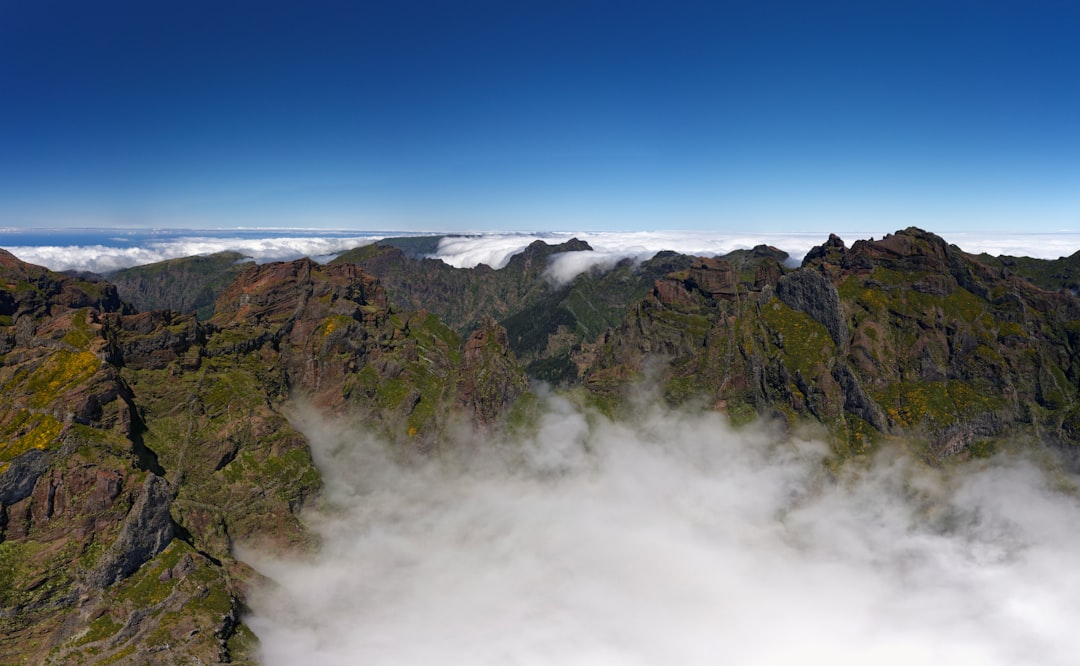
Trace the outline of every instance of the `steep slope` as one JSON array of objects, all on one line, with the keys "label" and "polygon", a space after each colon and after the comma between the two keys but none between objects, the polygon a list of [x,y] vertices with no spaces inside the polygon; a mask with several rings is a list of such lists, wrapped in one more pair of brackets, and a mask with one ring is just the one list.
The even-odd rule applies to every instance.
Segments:
[{"label": "steep slope", "polygon": [[592,249],[582,241],[572,240],[555,246],[536,240],[498,271],[482,265],[472,269],[456,269],[439,260],[413,258],[398,249],[377,244],[353,250],[337,258],[333,263],[353,263],[380,277],[390,300],[412,308],[428,308],[455,329],[466,333],[487,316],[496,319],[507,329],[509,346],[526,365],[530,376],[558,384],[575,384],[579,370],[572,358],[584,341],[589,341],[620,322],[627,308],[648,293],[657,277],[688,266],[691,258],[666,251],[641,264],[626,259],[611,269],[588,271],[561,285],[547,275],[552,258],[566,252],[588,252]]},{"label": "steep slope", "polygon": [[355,264],[380,279],[391,302],[402,308],[415,310],[426,309],[435,314],[453,329],[466,333],[486,316],[500,320],[530,304],[536,302],[551,291],[551,284],[543,278],[550,256],[561,252],[590,251],[590,247],[582,241],[572,240],[558,245],[535,241],[523,251],[513,256],[504,268],[496,270],[482,264],[472,269],[455,268],[438,259],[415,259],[397,247],[376,244],[355,249],[336,258],[331,264]]},{"label": "steep slope", "polygon": [[203,321],[211,316],[218,294],[251,262],[237,252],[222,252],[209,255],[180,258],[121,270],[108,274],[107,279],[115,285],[121,298],[141,311],[148,311],[164,309],[185,313],[194,313]]},{"label": "steep slope", "polygon": [[1029,281],[1043,289],[1051,291],[1067,290],[1075,295],[1080,293],[1080,251],[1069,256],[1051,260],[1046,260],[1004,255],[995,257],[985,254],[978,255],[978,260],[991,268],[1000,268],[1006,274],[1013,274]]},{"label": "steep slope", "polygon": [[524,388],[524,376],[505,343],[505,331],[489,321],[466,343],[430,314],[392,312],[378,281],[355,266],[322,267],[307,260],[248,267],[222,295],[210,322],[168,311],[130,314],[109,284],[81,282],[2,256],[3,350],[0,369],[6,400],[0,414],[0,663],[237,663],[248,659],[252,637],[239,619],[252,573],[234,558],[235,543],[253,541],[278,550],[313,547],[297,513],[318,496],[321,482],[305,440],[285,418],[295,395],[329,410],[364,418],[391,439],[421,450],[432,448],[460,406],[480,425],[497,418]]},{"label": "steep slope", "polygon": [[737,423],[761,416],[818,428],[835,443],[835,462],[896,439],[917,445],[927,459],[985,455],[1007,436],[1071,446],[1080,443],[1080,301],[1067,289],[1044,290],[1031,281],[1047,264],[1020,271],[967,253],[922,230],[912,228],[848,247],[834,235],[791,270],[782,252],[765,246],[711,258],[662,253],[638,266],[629,261],[558,286],[544,276],[556,252],[588,251],[584,244],[533,245],[502,269],[461,270],[378,245],[360,249],[327,266],[306,260],[245,266],[219,294],[209,319],[169,310],[135,313],[110,284],[51,273],[0,251],[0,552],[0,663],[243,663],[253,640],[240,618],[254,574],[235,558],[235,544],[254,541],[282,551],[317,547],[297,515],[317,500],[322,483],[305,439],[289,423],[290,410],[310,407],[361,423],[403,451],[436,451],[465,420],[481,430],[496,428],[528,386],[521,359],[533,376],[557,381],[607,411],[634,407],[626,397],[640,378],[654,378],[668,401],[726,411]]},{"label": "steep slope", "polygon": [[859,452],[884,435],[902,435],[922,442],[929,457],[981,452],[992,438],[1023,432],[1042,439],[1073,443],[1078,441],[1078,382],[1080,378],[1080,303],[1069,294],[1043,291],[1029,282],[993,269],[937,237],[912,227],[878,241],[858,241],[849,249],[836,237],[808,254],[799,271],[726,290],[717,275],[732,271],[722,260],[702,261],[690,270],[664,277],[618,328],[589,348],[587,387],[601,399],[614,399],[630,379],[641,375],[650,357],[667,359],[662,378],[670,400],[702,399],[740,419],[771,412],[793,421],[808,417],[823,424],[833,435],[841,453]]},{"label": "steep slope", "polygon": [[[783,264],[787,254],[764,245],[750,250],[737,251],[718,259],[689,257],[672,252],[662,252],[639,264],[626,259],[609,270],[583,273],[563,287],[550,289],[544,296],[503,321],[510,335],[510,345],[522,359],[529,362],[527,368],[531,376],[561,385],[576,385],[583,368],[575,359],[585,345],[619,324],[629,308],[651,292],[658,280],[668,275],[685,273],[705,282],[701,288],[732,292],[738,285],[754,285],[770,278],[775,281],[784,271]],[[717,262],[729,268],[723,273],[700,269]]]},{"label": "steep slope", "polygon": [[[68,278],[20,262],[0,252],[0,299],[8,325],[0,329],[4,341],[0,365],[0,382],[6,399],[0,410],[0,660],[5,663],[42,663],[50,653],[64,664],[69,639],[102,656],[118,657],[135,641],[151,646],[169,640],[184,654],[217,662],[236,624],[236,607],[223,570],[178,538],[170,513],[172,489],[154,455],[141,443],[142,424],[132,391],[118,370],[113,322],[127,316],[113,286]],[[204,629],[199,636],[170,633],[164,620],[152,624],[147,620],[181,612],[188,623]],[[164,596],[137,600],[147,575],[163,576],[165,564],[177,575],[161,586]],[[104,644],[102,633],[123,637]],[[154,631],[166,632],[159,641],[152,636]]]}]

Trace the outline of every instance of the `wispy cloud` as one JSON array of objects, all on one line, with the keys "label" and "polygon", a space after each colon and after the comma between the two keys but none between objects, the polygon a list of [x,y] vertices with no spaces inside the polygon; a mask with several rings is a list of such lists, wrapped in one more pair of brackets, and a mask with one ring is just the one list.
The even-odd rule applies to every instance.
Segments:
[{"label": "wispy cloud", "polygon": [[716,414],[673,413],[644,402],[630,421],[612,421],[550,396],[536,433],[482,444],[462,437],[457,456],[400,465],[364,429],[329,425],[315,411],[298,420],[327,479],[327,508],[308,519],[324,540],[319,554],[304,562],[249,557],[276,583],[255,595],[251,624],[261,638],[264,664],[567,664],[864,663],[1072,664],[1076,653],[1075,623],[1080,617],[1080,579],[1073,562],[1080,545],[1075,477],[1058,477],[1052,485],[1029,459],[1001,459],[942,471],[900,455],[885,455],[833,478],[822,464],[823,445],[778,437],[763,428],[734,431]]}]

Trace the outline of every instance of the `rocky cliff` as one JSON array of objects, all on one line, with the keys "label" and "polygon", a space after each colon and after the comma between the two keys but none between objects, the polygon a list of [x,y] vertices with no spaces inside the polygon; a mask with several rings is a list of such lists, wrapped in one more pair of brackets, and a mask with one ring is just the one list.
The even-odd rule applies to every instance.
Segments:
[{"label": "rocky cliff", "polygon": [[402,446],[427,450],[460,404],[481,424],[496,418],[526,386],[524,376],[506,345],[505,332],[491,322],[466,342],[428,313],[392,311],[377,280],[353,265],[323,267],[308,260],[248,267],[221,293],[210,321],[166,310],[135,314],[107,283],[81,281],[21,263],[0,253],[0,380],[5,398],[0,417],[0,663],[237,663],[249,660],[252,637],[240,621],[244,596],[253,575],[233,554],[236,542],[255,542],[278,550],[314,547],[297,514],[317,498],[321,484],[305,440],[284,417],[291,399],[299,396],[323,408],[365,418]]},{"label": "rocky cliff", "polygon": [[1080,302],[1068,292],[1043,290],[1028,280],[988,264],[929,233],[911,228],[875,241],[859,241],[849,248],[837,237],[809,252],[799,270],[727,289],[727,268],[702,262],[693,269],[659,279],[650,295],[590,349],[586,385],[599,396],[616,395],[632,378],[640,376],[647,359],[659,356],[667,360],[662,380],[671,401],[703,400],[741,420],[765,413],[792,422],[809,419],[825,426],[842,454],[865,451],[875,442],[894,436],[920,442],[928,458],[984,453],[998,437],[1026,434],[1043,441],[1076,443],[1080,373]]},{"label": "rocky cliff", "polygon": [[236,278],[238,274],[252,262],[237,252],[222,252],[209,255],[182,258],[124,269],[108,274],[105,278],[116,287],[120,297],[140,310],[166,309],[181,312],[194,312],[199,319],[207,319],[212,314],[217,295]]},{"label": "rocky cliff", "polygon": [[60,275],[0,253],[0,584],[0,663],[245,663],[255,639],[243,624],[244,600],[255,574],[236,558],[236,544],[253,542],[282,552],[318,548],[298,512],[318,502],[322,482],[305,439],[286,417],[300,403],[362,423],[401,451],[436,452],[467,421],[480,432],[496,429],[528,392],[528,376],[558,384],[572,398],[613,414],[627,407],[642,378],[658,384],[667,402],[723,411],[738,424],[760,417],[816,432],[834,446],[833,464],[895,442],[914,447],[929,463],[989,454],[1005,438],[1071,447],[1080,442],[1080,307],[1066,263],[973,256],[927,232],[913,228],[849,246],[833,235],[794,268],[783,251],[764,246],[712,258],[666,253],[555,283],[545,273],[556,253],[590,251],[586,244],[532,245],[502,269],[458,269],[387,246],[362,247],[325,266],[306,259],[262,265],[226,263],[190,283],[213,294],[213,311],[176,311],[160,293],[185,262],[158,267],[140,313],[109,282]]}]

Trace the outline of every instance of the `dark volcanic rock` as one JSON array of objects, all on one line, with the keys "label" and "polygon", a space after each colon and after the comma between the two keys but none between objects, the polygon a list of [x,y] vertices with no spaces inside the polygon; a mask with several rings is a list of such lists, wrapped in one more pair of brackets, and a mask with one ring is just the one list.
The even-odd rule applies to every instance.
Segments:
[{"label": "dark volcanic rock", "polygon": [[119,535],[99,561],[97,568],[88,576],[87,581],[92,587],[103,588],[116,583],[128,576],[166,547],[174,537],[174,526],[170,513],[171,494],[166,480],[150,473],[146,479],[128,515],[123,522]]},{"label": "dark volcanic rock", "polygon": [[827,241],[822,245],[811,248],[804,257],[803,262],[803,267],[818,265],[823,263],[838,265],[842,262],[846,248],[844,242],[836,234],[830,234]]},{"label": "dark volcanic rock", "polygon": [[[624,388],[645,376],[657,378],[666,401],[723,409],[737,424],[764,415],[793,426],[808,421],[827,432],[839,460],[902,437],[928,459],[982,455],[988,440],[1017,434],[1072,447],[1080,443],[1080,304],[1071,290],[1043,291],[1030,280],[1069,285],[1065,262],[1050,265],[975,257],[922,230],[912,228],[848,247],[833,235],[792,271],[783,252],[766,246],[703,259],[664,252],[640,264],[628,260],[557,285],[545,274],[552,254],[590,250],[586,243],[533,244],[502,268],[463,270],[380,245],[361,248],[326,266],[307,260],[245,267],[221,293],[209,322],[164,310],[133,315],[106,283],[56,274],[0,253],[0,537],[0,661],[138,663],[156,649],[178,663],[216,663],[245,657],[229,637],[242,629],[243,598],[254,575],[235,559],[233,543],[256,541],[282,550],[309,549],[314,542],[296,514],[318,498],[321,481],[306,440],[285,417],[300,404],[343,415],[407,451],[431,451],[450,441],[463,413],[482,429],[493,429],[527,387],[522,358],[531,376],[565,387],[604,411],[626,408]],[[144,292],[161,291],[170,279],[166,270]]]},{"label": "dark volcanic rock", "polygon": [[833,283],[819,272],[807,268],[787,274],[776,283],[776,295],[780,300],[793,309],[807,314],[824,326],[837,345],[846,345],[848,341],[849,331],[838,293]]},{"label": "dark volcanic rock", "polygon": [[1080,414],[1080,301],[1069,292],[1046,292],[918,229],[910,228],[876,241],[858,241],[849,249],[835,236],[807,254],[802,267],[778,278],[773,289],[762,288],[756,295],[751,282],[740,278],[737,299],[715,298],[716,288],[703,291],[687,271],[672,272],[613,331],[580,354],[587,386],[604,402],[617,395],[624,378],[639,376],[651,356],[666,358],[665,393],[674,402],[697,397],[728,411],[737,419],[778,410],[789,421],[810,416],[830,429],[842,454],[856,453],[886,436],[903,436],[921,442],[928,457],[966,455],[978,441],[1024,431],[1042,440],[1074,443]]},{"label": "dark volcanic rock", "polygon": [[698,258],[687,271],[686,283],[693,288],[697,289],[707,296],[713,298],[733,298],[737,292],[737,275],[733,265],[729,262],[719,258]]},{"label": "dark volcanic rock", "polygon": [[882,410],[869,396],[863,388],[858,378],[847,364],[838,364],[833,370],[832,375],[842,388],[844,395],[844,409],[859,417],[881,432],[890,432],[890,426]]},{"label": "dark volcanic rock", "polygon": [[[21,501],[31,494],[38,479],[47,468],[49,460],[49,454],[45,451],[38,449],[31,449],[11,460],[10,465],[0,475],[0,505],[9,506]],[[0,528],[0,535],[4,532]]]}]

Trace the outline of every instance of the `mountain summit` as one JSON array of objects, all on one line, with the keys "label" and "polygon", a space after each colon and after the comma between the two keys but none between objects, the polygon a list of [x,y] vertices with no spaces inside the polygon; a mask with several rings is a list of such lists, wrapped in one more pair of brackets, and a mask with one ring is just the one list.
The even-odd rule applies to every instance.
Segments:
[{"label": "mountain summit", "polygon": [[[443,454],[451,432],[529,428],[532,381],[542,380],[583,406],[609,415],[631,408],[644,382],[671,404],[722,411],[736,424],[765,418],[794,431],[813,430],[832,447],[831,465],[895,444],[910,448],[930,464],[988,455],[1008,439],[1072,448],[1080,442],[1080,303],[1072,290],[1048,277],[1063,272],[1031,260],[974,256],[923,230],[911,228],[849,246],[832,235],[794,268],[783,251],[765,245],[716,257],[691,257],[667,252],[556,282],[546,274],[553,256],[592,250],[585,242],[534,243],[502,268],[459,269],[382,244],[358,248],[325,265],[306,259],[255,266],[235,256],[165,262],[108,281],[56,274],[0,251],[0,460],[0,662],[141,664],[160,658],[177,663],[242,663],[253,659],[254,638],[243,622],[245,598],[259,577],[236,557],[236,543],[258,543],[275,551],[299,553],[319,547],[298,514],[319,502],[322,481],[306,439],[288,418],[300,405],[362,425],[405,457]],[[121,299],[137,292],[141,312]],[[169,283],[182,284],[185,298],[169,290]]]}]

